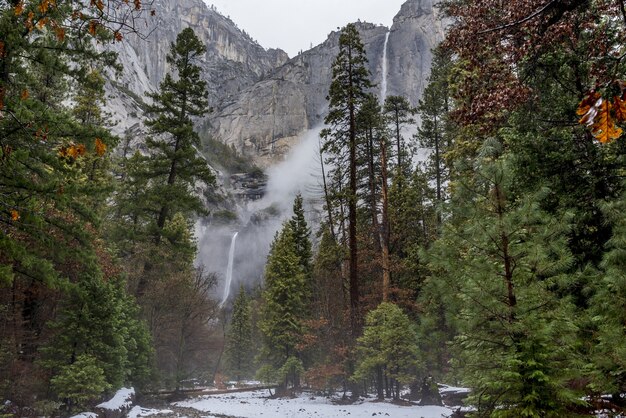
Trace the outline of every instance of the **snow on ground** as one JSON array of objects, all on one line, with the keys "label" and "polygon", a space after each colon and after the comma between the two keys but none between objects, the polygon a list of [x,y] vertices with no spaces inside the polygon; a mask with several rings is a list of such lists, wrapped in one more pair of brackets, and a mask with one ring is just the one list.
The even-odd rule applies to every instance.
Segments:
[{"label": "snow on ground", "polygon": [[164,414],[170,414],[174,412],[170,410],[145,409],[139,406],[135,406],[128,412],[127,417],[128,418],[148,417],[149,416]]},{"label": "snow on ground", "polygon": [[450,386],[442,384],[439,384],[439,391],[441,394],[448,393],[469,393],[472,391],[468,388]]},{"label": "snow on ground", "polygon": [[116,392],[113,398],[96,406],[98,408],[106,410],[119,410],[119,411],[130,408],[132,406],[133,398],[135,394],[134,388],[122,388]]},{"label": "snow on ground", "polygon": [[83,412],[83,413],[76,415],[75,415],[70,418],[98,418],[98,415],[94,413],[90,412]]},{"label": "snow on ground", "polygon": [[293,399],[268,399],[268,391],[259,391],[213,395],[206,395],[200,398],[175,403],[176,406],[196,409],[206,413],[248,418],[304,418],[308,417],[325,418],[349,417],[354,418],[388,417],[397,418],[441,418],[448,417],[452,414],[453,410],[449,408],[436,406],[402,406],[384,402],[366,401],[349,405],[335,405],[327,397],[311,396],[303,396]]}]

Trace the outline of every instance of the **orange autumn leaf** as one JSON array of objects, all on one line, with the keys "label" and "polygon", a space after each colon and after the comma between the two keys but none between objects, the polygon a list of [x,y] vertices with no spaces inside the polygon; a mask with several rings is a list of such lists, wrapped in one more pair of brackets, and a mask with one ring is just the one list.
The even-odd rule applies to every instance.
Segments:
[{"label": "orange autumn leaf", "polygon": [[20,98],[22,101],[27,100],[29,97],[29,91],[27,89],[23,89],[21,93]]},{"label": "orange autumn leaf", "polygon": [[28,14],[25,24],[25,25],[29,32],[32,31],[33,27],[33,24],[34,12],[30,11]]},{"label": "orange autumn leaf", "polygon": [[41,30],[48,24],[49,20],[47,17],[45,18],[43,18],[38,21],[36,26],[37,26],[38,29]]},{"label": "orange autumn leaf", "polygon": [[38,7],[39,11],[42,13],[46,13],[48,9],[50,4],[50,0],[42,0]]},{"label": "orange autumn leaf", "polygon": [[114,39],[119,42],[121,42],[123,38],[122,34],[118,31],[115,31],[114,34]]},{"label": "orange autumn leaf", "polygon": [[626,98],[624,97],[621,98],[617,96],[614,97],[613,106],[615,116],[618,122],[626,122]]},{"label": "orange autumn leaf", "polygon": [[84,144],[79,144],[74,148],[76,148],[76,152],[78,156],[84,156],[86,153],[86,148]]},{"label": "orange autumn leaf", "polygon": [[593,123],[591,129],[592,135],[602,143],[607,143],[622,136],[622,129],[615,126],[614,121],[610,113],[612,106],[610,102],[603,100],[598,108],[597,114],[593,120]]},{"label": "orange autumn leaf", "polygon": [[12,210],[10,211],[11,215],[11,219],[14,221],[18,221],[20,219],[20,215],[18,211],[16,210]]},{"label": "orange autumn leaf", "polygon": [[57,39],[61,42],[63,42],[65,38],[65,29],[61,27],[57,27],[56,29],[55,27],[55,31]]},{"label": "orange autumn leaf", "polygon": [[84,144],[80,144],[76,145],[72,144],[69,146],[64,146],[59,148],[58,155],[63,158],[72,157],[70,158],[76,159],[86,154],[86,148]]},{"label": "orange autumn leaf", "polygon": [[23,1],[19,1],[14,10],[16,16],[18,16],[22,14],[24,9],[24,5]]},{"label": "orange autumn leaf", "polygon": [[96,35],[96,31],[98,24],[99,23],[95,20],[91,20],[89,23],[89,25],[88,30],[91,35],[94,36]]},{"label": "orange autumn leaf", "polygon": [[101,156],[105,154],[106,150],[106,144],[103,143],[100,138],[96,138],[95,143],[95,148],[97,155]]},{"label": "orange autumn leaf", "polygon": [[597,114],[599,106],[602,104],[603,100],[598,92],[591,92],[586,98],[581,101],[575,113],[582,118],[579,121],[580,124],[591,125]]},{"label": "orange autumn leaf", "polygon": [[142,9],[141,8],[141,0],[134,0],[135,9],[138,10]]}]

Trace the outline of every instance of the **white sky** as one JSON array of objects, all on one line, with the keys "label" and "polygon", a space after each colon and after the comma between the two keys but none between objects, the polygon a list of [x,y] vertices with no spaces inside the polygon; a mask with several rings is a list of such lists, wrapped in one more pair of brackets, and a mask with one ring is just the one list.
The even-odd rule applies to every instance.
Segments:
[{"label": "white sky", "polygon": [[308,50],[311,45],[315,46],[324,41],[330,32],[358,19],[376,24],[381,23],[389,27],[405,0],[203,0],[208,4],[214,4],[219,12],[231,18],[239,28],[244,30],[265,48],[282,48],[293,58],[300,50]]}]

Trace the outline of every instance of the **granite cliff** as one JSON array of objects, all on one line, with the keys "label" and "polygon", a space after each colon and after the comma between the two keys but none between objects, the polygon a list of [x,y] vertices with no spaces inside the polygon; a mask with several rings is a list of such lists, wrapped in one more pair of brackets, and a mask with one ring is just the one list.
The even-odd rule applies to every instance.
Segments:
[{"label": "granite cliff", "polygon": [[[143,38],[134,35],[114,45],[124,69],[123,76],[109,84],[109,101],[117,133],[138,137],[142,129],[141,122],[146,91],[154,91],[169,68],[165,58],[171,43],[184,27],[192,27],[208,49],[200,64],[208,85],[210,106],[214,109],[201,124],[215,138],[233,147],[263,168],[280,161],[303,133],[321,124],[327,108],[326,98],[331,80],[331,65],[338,51],[339,31],[332,32],[325,42],[290,59],[284,51],[263,48],[229,19],[199,0],[154,0],[155,17],[147,18]],[[434,4],[438,0],[408,0],[396,16],[391,28],[359,22],[358,27],[368,55],[370,72],[378,90],[382,83],[383,54],[386,45],[387,77],[387,94],[404,94],[415,105],[422,94],[430,69],[432,56],[431,49],[443,39],[444,25]]]},{"label": "granite cliff", "polygon": [[[332,32],[325,42],[291,59],[258,82],[246,88],[237,96],[227,98],[220,103],[216,112],[209,116],[214,136],[236,148],[262,166],[269,166],[280,160],[302,133],[322,123],[327,107],[327,96],[331,80],[331,65],[338,52],[339,32]],[[367,53],[370,71],[378,90],[382,84],[383,60],[386,36],[389,31],[387,46],[387,94],[401,94],[406,96],[415,106],[422,94],[429,73],[432,58],[431,49],[443,39],[444,24],[431,0],[409,0],[402,7],[390,29],[368,23],[357,23]]]}]

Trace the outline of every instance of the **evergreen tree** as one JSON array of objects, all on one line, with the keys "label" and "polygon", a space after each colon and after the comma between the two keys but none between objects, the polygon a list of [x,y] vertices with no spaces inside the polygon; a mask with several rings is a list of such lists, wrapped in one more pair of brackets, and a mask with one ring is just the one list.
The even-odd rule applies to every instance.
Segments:
[{"label": "evergreen tree", "polygon": [[[95,277],[110,279],[112,264],[100,238],[100,211],[108,196],[111,181],[105,173],[108,159],[106,148],[114,146],[116,141],[102,126],[102,119],[85,117],[80,105],[85,96],[92,95],[91,110],[96,113],[101,103],[102,83],[92,83],[93,67],[114,66],[114,54],[94,47],[95,43],[111,41],[113,33],[139,13],[123,4],[116,12],[124,12],[115,18],[95,4],[79,3],[63,0],[54,2],[4,2],[0,8],[0,225],[0,312],[0,343],[7,352],[0,364],[1,397],[26,403],[44,395],[42,382],[49,376],[39,368],[42,347],[53,335],[49,325],[59,312],[58,303],[72,299],[74,290]],[[78,104],[73,110],[67,106],[72,102]],[[116,29],[112,28],[111,20],[116,20]],[[82,19],[72,18],[73,12]]]},{"label": "evergreen tree", "polygon": [[419,357],[415,327],[407,315],[396,305],[388,302],[383,302],[376,309],[369,312],[367,316],[363,334],[358,340],[358,363],[353,379],[358,380],[364,380],[372,377],[376,382],[378,399],[384,399],[385,380],[391,380],[393,399],[399,399],[401,386],[415,381]]},{"label": "evergreen tree", "polygon": [[405,142],[402,136],[402,130],[406,125],[410,125],[416,123],[413,115],[417,112],[410,104],[406,98],[402,96],[387,96],[383,108],[383,115],[392,132],[391,137],[395,139],[395,149],[397,165],[396,171],[408,174],[412,165],[411,158],[411,149]]},{"label": "evergreen tree", "polygon": [[[150,337],[144,324],[135,319],[137,314],[134,303],[125,292],[124,283],[118,279],[106,282],[100,278],[86,278],[80,282],[71,286],[70,295],[64,304],[58,317],[50,326],[56,331],[53,338],[42,350],[43,354],[42,365],[51,372],[53,378],[63,380],[66,373],[70,371],[80,373],[75,364],[82,356],[87,358],[102,371],[106,388],[119,388],[128,383],[138,385],[145,384],[151,376],[152,360],[152,351]],[[60,388],[59,396],[64,397],[64,388]],[[102,392],[91,395],[99,396]]]},{"label": "evergreen tree", "polygon": [[[452,67],[450,53],[438,47],[434,54],[431,74],[428,80],[428,84],[418,105],[417,110],[421,120],[421,124],[416,135],[420,146],[431,151],[426,164],[426,172],[431,180],[435,183],[436,202],[439,204],[446,199],[444,184],[450,180],[450,169],[446,154],[452,147],[453,129],[449,114],[450,110],[450,88],[448,80]],[[437,219],[440,224],[441,219]]]},{"label": "evergreen tree", "polygon": [[226,345],[227,367],[229,371],[237,381],[250,376],[252,371],[252,363],[254,355],[254,350],[252,337],[251,306],[250,301],[242,284],[234,301],[233,314],[228,332],[226,336],[227,341]]},{"label": "evergreen tree", "polygon": [[[347,165],[347,174],[348,184],[343,188],[348,215],[349,282],[352,331],[355,336],[359,327],[359,289],[357,235],[357,193],[358,189],[357,178],[357,154],[358,142],[357,115],[367,97],[367,91],[372,85],[369,78],[370,74],[366,66],[367,62],[364,48],[355,24],[350,24],[342,29],[339,41],[339,52],[332,66],[332,80],[329,92],[329,113],[325,119],[325,123],[330,126],[321,133],[324,140],[323,151],[327,154],[329,163],[334,163],[337,168],[335,174],[341,173],[341,165]],[[337,178],[343,178],[340,174]]]},{"label": "evergreen tree", "polygon": [[626,318],[625,312],[626,288],[626,220],[624,216],[626,208],[626,192],[622,197],[610,203],[605,203],[602,208],[613,228],[613,234],[607,245],[601,266],[601,271],[594,274],[590,287],[594,294],[590,303],[590,313],[592,329],[597,329],[593,337],[593,346],[590,357],[593,366],[591,376],[593,380],[590,386],[595,395],[613,394],[612,401],[619,405],[623,403],[621,394],[626,390]]},{"label": "evergreen tree", "polygon": [[294,198],[293,209],[293,215],[289,221],[289,225],[293,232],[296,247],[296,251],[300,260],[300,264],[304,273],[307,277],[307,284],[309,282],[312,270],[312,247],[310,239],[311,231],[305,219],[303,205],[303,200],[301,194],[299,194]]},{"label": "evergreen tree", "polygon": [[453,219],[447,223],[442,236],[429,252],[430,267],[433,275],[429,280],[446,283],[445,295],[456,295],[459,304],[454,304],[449,296],[448,309],[458,316],[455,364],[461,367],[461,375],[472,390],[470,400],[481,415],[510,417],[527,416],[568,416],[568,408],[580,402],[578,396],[567,384],[577,366],[574,353],[577,328],[574,322],[573,307],[569,301],[560,297],[559,292],[571,285],[571,276],[565,275],[573,260],[567,246],[567,219],[559,219],[541,210],[539,204],[548,194],[546,190],[517,199],[512,191],[512,180],[509,157],[501,154],[500,145],[491,141],[482,148],[480,158],[476,164],[476,176],[458,185],[458,190],[453,199]]},{"label": "evergreen tree", "polygon": [[172,43],[167,59],[177,76],[176,80],[173,75],[168,73],[160,84],[158,93],[150,95],[154,102],[148,109],[155,117],[146,123],[157,137],[148,139],[147,144],[150,154],[148,161],[148,169],[152,176],[152,191],[156,214],[154,236],[157,243],[161,240],[161,232],[166,222],[175,212],[194,213],[204,213],[202,202],[194,193],[195,184],[198,179],[212,185],[215,179],[205,160],[198,154],[199,138],[193,127],[193,118],[201,116],[208,112],[206,84],[200,77],[200,69],[195,63],[207,50],[191,28],[186,28],[177,37],[176,42]]},{"label": "evergreen tree", "polygon": [[[264,342],[261,356],[262,360],[277,371],[292,357],[297,357],[301,354],[298,348],[303,330],[303,315],[305,311],[306,295],[306,278],[301,266],[292,229],[286,224],[276,236],[272,244],[265,271],[265,287],[263,293],[263,307],[260,328],[264,338]],[[282,384],[285,388],[290,382],[297,386],[299,381],[287,379]]]}]

